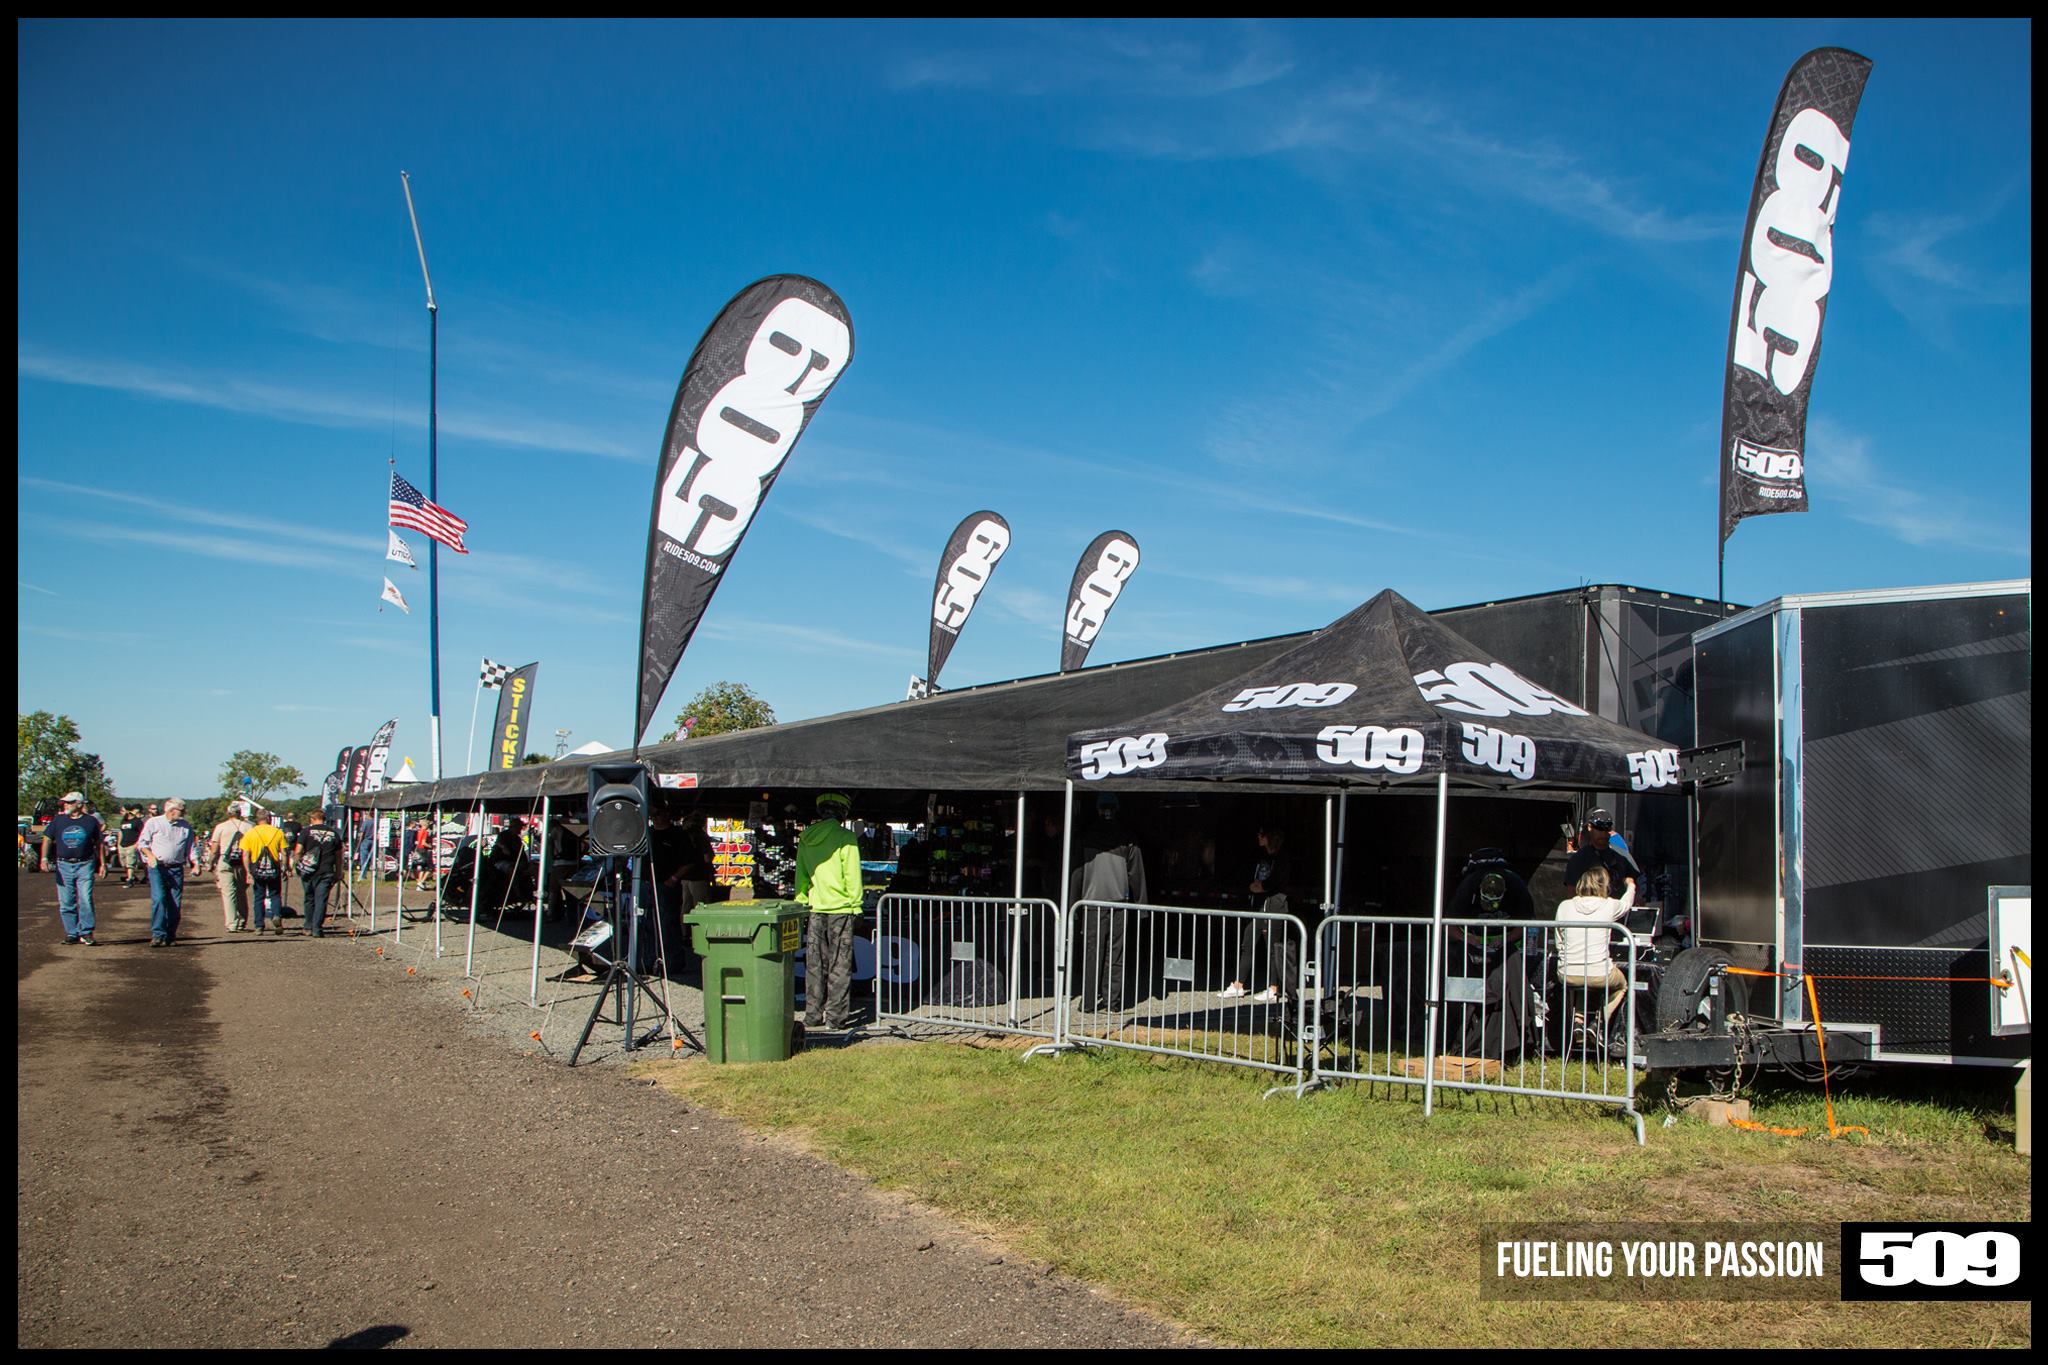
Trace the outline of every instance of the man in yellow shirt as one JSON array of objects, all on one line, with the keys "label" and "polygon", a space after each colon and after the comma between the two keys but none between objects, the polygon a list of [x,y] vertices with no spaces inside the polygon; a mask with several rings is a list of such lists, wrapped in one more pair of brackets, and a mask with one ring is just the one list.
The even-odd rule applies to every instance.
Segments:
[{"label": "man in yellow shirt", "polygon": [[276,826],[274,813],[265,811],[257,817],[257,823],[244,835],[240,846],[251,887],[251,914],[255,929],[260,934],[273,921],[278,935],[283,934],[283,882],[287,867],[287,847],[283,832]]}]

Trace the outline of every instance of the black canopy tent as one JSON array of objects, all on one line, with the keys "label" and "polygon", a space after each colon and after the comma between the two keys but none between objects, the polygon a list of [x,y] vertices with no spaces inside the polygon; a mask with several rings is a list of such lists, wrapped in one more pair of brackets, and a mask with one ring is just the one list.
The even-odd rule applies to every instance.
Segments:
[{"label": "black canopy tent", "polygon": [[[1433,1050],[1440,981],[1448,795],[1451,782],[1491,789],[1627,790],[1677,786],[1677,751],[1664,741],[1599,717],[1532,681],[1389,589],[1329,627],[1214,686],[1119,725],[1080,730],[1068,738],[1068,773],[1081,782],[1250,782],[1313,785],[1340,791],[1435,781],[1438,799],[1427,1038]],[[1341,860],[1333,884],[1341,887]]]},{"label": "black canopy tent", "polygon": [[[1066,741],[1075,729],[1115,727],[1132,715],[1165,710],[1331,633],[1326,629],[986,685],[768,728],[643,747],[638,755],[657,776],[687,788],[675,797],[706,807],[737,804],[771,791],[792,801],[822,790],[850,790],[872,818],[923,820],[928,794],[1017,794],[1022,863],[1023,795],[1059,793],[1066,787]],[[1609,584],[1443,609],[1431,616],[1491,649],[1481,657],[1511,661],[1517,673],[1553,684],[1559,696],[1607,715],[1654,722],[1666,745],[1690,743],[1664,721],[1691,715],[1689,675],[1670,666],[1669,640],[1722,615],[1716,605],[1656,591]],[[582,807],[590,764],[629,761],[624,751],[448,779],[351,798],[357,809],[471,809],[530,814],[546,800],[556,814]],[[1556,829],[1572,787],[1453,779],[1508,802],[1455,814],[1452,822],[1485,826],[1473,839],[1510,848],[1532,882],[1559,874]],[[1425,886],[1426,817],[1406,800],[1374,810],[1375,845],[1351,845],[1371,854],[1375,886]],[[1150,774],[1141,789],[1176,801],[1219,791],[1211,777]],[[1231,779],[1230,792],[1251,797],[1305,794],[1298,778]],[[1421,799],[1420,786],[1385,785],[1359,769],[1349,787]],[[1333,796],[1323,817],[1325,847],[1343,840],[1341,801]],[[1176,817],[1173,827],[1194,847],[1207,837]],[[1324,901],[1342,898],[1329,878],[1339,853],[1326,862]],[[1233,818],[1219,809],[1210,833]]]}]

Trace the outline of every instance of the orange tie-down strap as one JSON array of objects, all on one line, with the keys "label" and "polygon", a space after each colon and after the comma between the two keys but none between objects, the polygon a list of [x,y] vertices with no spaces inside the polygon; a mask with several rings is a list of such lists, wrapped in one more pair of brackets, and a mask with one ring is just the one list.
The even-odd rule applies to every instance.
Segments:
[{"label": "orange tie-down strap", "polygon": [[[1804,974],[1803,980],[1813,1019],[1820,1058],[1829,1138],[1836,1139],[1848,1133],[1869,1134],[1866,1127],[1838,1125],[1835,1118],[1826,1056],[1824,1031],[1814,981],[1818,979],[1839,980],[1913,982],[1944,984],[1989,984],[2002,990],[2011,988],[2012,982],[2004,978],[1952,978],[1885,976],[1816,975]],[[1731,1125],[1749,1131],[1767,1132],[1783,1136],[1800,1136],[1806,1134],[1806,1128],[1789,1129],[1772,1127],[1746,1120],[1731,1120]],[[1730,966],[1725,969],[1728,974],[1762,978],[1782,978],[1785,974]]]}]

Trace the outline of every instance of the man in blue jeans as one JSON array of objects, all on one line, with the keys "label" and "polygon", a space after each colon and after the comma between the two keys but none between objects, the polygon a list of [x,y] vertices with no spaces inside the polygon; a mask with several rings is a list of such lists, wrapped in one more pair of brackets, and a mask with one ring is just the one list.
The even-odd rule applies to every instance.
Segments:
[{"label": "man in blue jeans", "polygon": [[43,864],[53,867],[57,881],[59,907],[67,944],[96,946],[93,895],[94,880],[104,855],[101,821],[86,812],[83,793],[74,790],[61,798],[61,812],[47,823],[42,842]]},{"label": "man in blue jeans", "polygon": [[175,943],[181,918],[181,905],[185,867],[191,856],[194,839],[193,829],[184,819],[185,802],[175,798],[165,803],[163,814],[152,817],[145,823],[138,840],[144,862],[148,866],[152,901],[151,946],[168,946]]}]

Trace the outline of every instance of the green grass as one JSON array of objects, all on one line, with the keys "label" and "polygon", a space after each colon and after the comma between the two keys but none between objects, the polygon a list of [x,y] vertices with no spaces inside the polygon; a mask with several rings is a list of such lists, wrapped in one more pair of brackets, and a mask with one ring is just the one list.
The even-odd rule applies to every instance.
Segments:
[{"label": "green grass", "polygon": [[[1837,1088],[1837,1120],[1871,1128],[1869,1137],[1791,1139],[1653,1119],[1647,1150],[1609,1112],[1566,1103],[1439,1091],[1439,1114],[1424,1122],[1418,1089],[1358,1086],[1260,1102],[1270,1075],[1126,1053],[1021,1060],[1015,1050],[931,1043],[811,1052],[779,1065],[713,1067],[697,1061],[647,1067],[671,1090],[757,1127],[781,1131],[887,1188],[903,1191],[1034,1256],[1220,1341],[1287,1346],[1734,1342],[1849,1345],[2000,1345],[2030,1341],[2029,1306],[1694,1303],[1659,1311],[1613,1304],[1479,1301],[1480,1229],[1494,1223],[1557,1221],[1832,1223],[1854,1218],[2030,1218],[2031,1166],[1998,1137],[1998,1090],[1981,1087],[1964,1095]],[[1779,1086],[1758,1100],[1759,1121],[1826,1131],[1819,1094]]]}]

